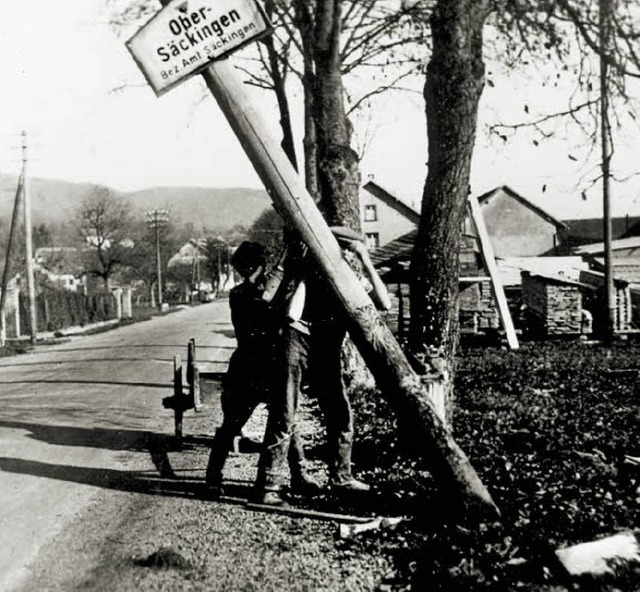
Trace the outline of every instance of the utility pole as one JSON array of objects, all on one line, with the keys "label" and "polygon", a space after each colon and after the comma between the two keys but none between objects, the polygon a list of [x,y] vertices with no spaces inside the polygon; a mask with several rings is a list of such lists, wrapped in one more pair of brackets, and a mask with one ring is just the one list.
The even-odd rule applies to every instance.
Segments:
[{"label": "utility pole", "polygon": [[612,148],[611,143],[611,130],[609,116],[609,69],[607,60],[610,55],[612,27],[612,4],[615,0],[599,0],[600,74],[600,126],[602,171],[603,213],[604,266],[607,314],[606,319],[606,339],[612,339],[615,331],[616,309],[616,297],[613,278],[612,253],[612,234],[610,185]]},{"label": "utility pole", "polygon": [[22,146],[23,168],[22,172],[23,186],[24,219],[25,235],[25,245],[26,267],[29,307],[30,333],[30,340],[32,344],[36,344],[37,328],[36,302],[33,260],[32,229],[31,212],[31,202],[28,172],[27,134],[25,130],[22,133]]},{"label": "utility pole", "polygon": [[146,212],[147,222],[150,228],[154,229],[155,236],[156,256],[157,281],[158,307],[162,308],[163,301],[162,286],[162,271],[160,245],[160,227],[164,226],[168,222],[169,214],[167,210],[154,209],[156,210]]},{"label": "utility pole", "polygon": [[[19,176],[11,221],[5,259],[5,264],[2,277],[2,283],[0,289],[0,345],[4,346],[6,342],[6,325],[5,312],[7,287],[9,281],[11,257],[13,253],[15,231],[18,225],[20,197],[23,191],[23,175]],[[16,327],[17,334],[19,334],[19,327]]]}]

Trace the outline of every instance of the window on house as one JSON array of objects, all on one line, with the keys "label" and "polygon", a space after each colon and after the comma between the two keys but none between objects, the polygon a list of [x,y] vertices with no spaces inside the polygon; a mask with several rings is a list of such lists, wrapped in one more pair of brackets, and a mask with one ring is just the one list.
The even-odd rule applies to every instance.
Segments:
[{"label": "window on house", "polygon": [[379,246],[379,233],[375,232],[365,233],[365,241],[366,247],[370,249],[375,248]]},{"label": "window on house", "polygon": [[365,205],[364,212],[364,222],[370,222],[377,221],[377,205]]}]

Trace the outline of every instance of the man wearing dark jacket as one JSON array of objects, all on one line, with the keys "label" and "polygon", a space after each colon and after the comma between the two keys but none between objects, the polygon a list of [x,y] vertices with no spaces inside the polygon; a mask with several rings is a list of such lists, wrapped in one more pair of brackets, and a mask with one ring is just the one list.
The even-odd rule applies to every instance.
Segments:
[{"label": "man wearing dark jacket", "polygon": [[[221,399],[223,414],[223,423],[216,431],[213,441],[206,474],[206,482],[210,495],[214,497],[222,493],[222,471],[234,440],[259,404],[263,402],[270,403],[274,398],[275,381],[283,362],[279,332],[282,325],[283,314],[280,307],[273,304],[274,290],[265,295],[265,274],[266,260],[263,246],[255,242],[245,241],[236,250],[231,261],[232,265],[243,278],[243,282],[231,290],[229,297],[231,316],[237,342],[237,347],[231,358],[225,379]],[[304,457],[301,439],[296,436],[289,451],[289,461],[293,486],[301,490],[314,484],[304,474],[302,464]]]}]

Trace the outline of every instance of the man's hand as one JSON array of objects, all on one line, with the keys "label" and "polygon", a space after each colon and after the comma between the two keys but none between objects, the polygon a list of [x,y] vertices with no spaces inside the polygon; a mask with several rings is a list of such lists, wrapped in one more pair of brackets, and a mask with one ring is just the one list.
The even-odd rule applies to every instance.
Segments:
[{"label": "man's hand", "polygon": [[354,240],[349,242],[345,247],[345,248],[354,252],[359,255],[361,259],[368,256],[367,248],[363,242]]}]

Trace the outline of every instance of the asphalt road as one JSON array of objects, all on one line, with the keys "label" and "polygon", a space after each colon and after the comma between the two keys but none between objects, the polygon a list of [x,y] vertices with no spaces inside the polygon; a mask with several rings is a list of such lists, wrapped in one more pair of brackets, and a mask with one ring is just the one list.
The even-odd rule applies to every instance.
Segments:
[{"label": "asphalt road", "polygon": [[59,344],[37,346],[31,354],[0,359],[0,590],[12,590],[28,577],[29,569],[40,553],[91,501],[105,484],[125,477],[133,456],[136,463],[148,463],[150,473],[158,468],[142,443],[149,433],[170,434],[173,428],[172,415],[162,407],[161,400],[172,393],[173,356],[178,353],[186,360],[186,344],[190,338],[196,339],[198,360],[225,362],[235,346],[226,301],[218,301],[97,335],[78,336]]}]

